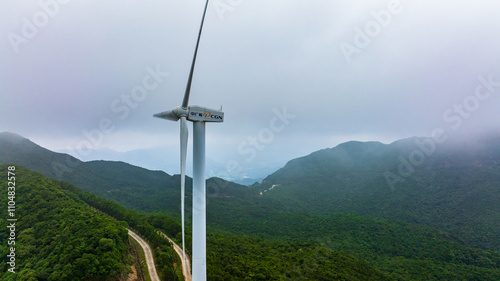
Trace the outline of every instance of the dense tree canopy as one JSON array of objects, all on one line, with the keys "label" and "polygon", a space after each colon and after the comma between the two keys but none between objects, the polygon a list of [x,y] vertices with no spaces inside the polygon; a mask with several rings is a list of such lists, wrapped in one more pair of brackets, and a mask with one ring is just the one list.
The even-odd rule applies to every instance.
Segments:
[{"label": "dense tree canopy", "polygon": [[[470,280],[500,280],[499,226],[499,195],[498,191],[500,154],[497,139],[485,143],[475,151],[451,148],[437,151],[391,191],[383,174],[388,171],[397,175],[400,158],[419,148],[414,138],[390,144],[350,142],[291,161],[284,168],[267,178],[262,184],[246,187],[219,179],[207,180],[208,263],[210,280],[368,280]],[[103,161],[82,162],[72,159],[77,165],[64,172],[62,179],[75,183],[79,188],[65,182],[54,182],[20,168],[18,208],[23,217],[18,226],[18,255],[25,258],[20,264],[18,277],[27,280],[68,280],[68,272],[88,280],[105,280],[126,272],[128,258],[123,256],[124,227],[133,228],[153,246],[158,270],[164,280],[182,280],[179,260],[166,240],[157,232],[159,228],[180,243],[178,176],[170,176],[160,171],[150,171],[124,163]],[[24,163],[50,177],[55,177],[53,163],[64,163],[68,156],[51,152],[22,139],[18,144],[0,141],[3,158],[16,163]],[[189,224],[191,194],[187,188],[187,225]],[[0,223],[6,225],[6,209],[0,208]],[[191,234],[187,226],[187,252],[191,252]],[[6,260],[7,246],[0,245],[1,259]],[[0,239],[6,239],[6,229],[0,229]],[[99,212],[106,213],[121,222],[103,216]],[[1,191],[5,193],[6,185],[4,176]],[[37,258],[30,259],[26,253],[34,254]],[[3,274],[2,281],[13,277]],[[79,187],[95,194],[82,192]],[[126,209],[115,202],[136,210]]]},{"label": "dense tree canopy", "polygon": [[[116,221],[93,210],[71,193],[60,189],[56,182],[48,179],[37,173],[29,171],[20,167],[15,167],[16,191],[15,200],[16,204],[15,215],[17,219],[15,231],[17,236],[15,245],[16,259],[16,275],[9,273],[6,261],[9,249],[7,243],[0,243],[0,257],[2,261],[0,273],[2,280],[13,280],[17,276],[18,280],[112,280],[127,273],[127,265],[130,259],[127,255],[128,237],[127,230]],[[0,182],[0,190],[3,206],[0,210],[0,241],[7,241],[8,234],[6,227],[7,210],[4,198],[7,193],[7,177],[2,176]],[[1,165],[2,175],[6,175],[7,166]]]}]

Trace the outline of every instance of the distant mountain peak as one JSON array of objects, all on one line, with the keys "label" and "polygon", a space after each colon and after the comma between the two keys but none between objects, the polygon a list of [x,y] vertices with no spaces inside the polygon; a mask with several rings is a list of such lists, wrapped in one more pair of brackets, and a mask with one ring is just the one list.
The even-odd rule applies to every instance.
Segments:
[{"label": "distant mountain peak", "polygon": [[20,135],[16,134],[17,133],[7,132],[0,132],[0,139],[2,140],[6,140],[12,142],[18,142],[28,140]]},{"label": "distant mountain peak", "polygon": [[362,141],[350,140],[352,141],[348,141],[340,144],[336,147],[343,146],[353,146],[370,145],[384,145],[384,144],[378,141]]},{"label": "distant mountain peak", "polygon": [[365,142],[359,141],[350,141],[338,145],[333,149],[340,149],[352,152],[357,152],[362,151],[364,152],[373,150],[382,149],[386,148],[387,145],[377,141],[369,141]]}]

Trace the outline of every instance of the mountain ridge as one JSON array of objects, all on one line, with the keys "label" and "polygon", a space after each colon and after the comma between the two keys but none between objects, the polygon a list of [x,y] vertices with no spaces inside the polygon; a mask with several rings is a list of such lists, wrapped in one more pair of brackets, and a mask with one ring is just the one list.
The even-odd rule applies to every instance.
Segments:
[{"label": "mountain ridge", "polygon": [[[120,161],[112,161],[98,160],[83,162],[70,155],[51,151],[17,134],[5,132],[0,134],[0,164],[17,164],[31,170],[39,172],[50,178],[69,182],[81,188],[85,191],[93,193],[101,197],[112,200],[124,206],[135,210],[152,212],[161,210],[170,212],[179,213],[180,209],[180,177],[176,175],[170,175],[162,171],[153,171]],[[207,180],[207,193],[208,197],[240,195],[254,193],[250,188],[215,177]],[[192,178],[186,177],[186,195],[191,197]],[[190,213],[190,200],[186,200],[187,213]]]},{"label": "mountain ridge", "polygon": [[[280,202],[288,202],[285,206],[288,210],[326,215],[338,212],[351,212],[388,219],[432,226],[453,234],[476,246],[488,249],[500,249],[500,193],[497,186],[500,181],[500,136],[497,133],[467,141],[467,147],[452,139],[446,144],[430,145],[429,138],[409,138],[397,141],[387,145],[374,142],[351,142],[315,152],[303,157],[289,161],[285,167],[270,175],[259,185],[253,186],[260,191],[265,190],[264,196]],[[271,186],[280,186],[271,190]]]},{"label": "mountain ridge", "polygon": [[[283,241],[287,240],[323,244],[329,249],[345,251],[369,263],[397,280],[440,280],[437,276],[452,280],[463,274],[478,280],[490,280],[487,276],[498,276],[498,255],[495,238],[498,233],[496,218],[498,207],[495,190],[496,177],[489,178],[490,185],[468,193],[467,185],[478,179],[487,180],[497,160],[490,151],[497,151],[494,139],[487,142],[484,147],[475,151],[481,158],[477,159],[468,155],[450,155],[447,151],[435,153],[436,159],[429,157],[426,165],[422,165],[395,190],[389,188],[382,172],[388,170],[397,173],[399,156],[411,153],[413,146],[403,146],[397,149],[384,149],[388,146],[377,142],[350,142],[331,149],[318,151],[302,158],[292,160],[276,174],[268,176],[268,182],[250,187],[242,186],[216,178],[207,180],[207,223],[212,232]],[[140,168],[122,162],[92,161],[82,163],[63,174],[67,178],[83,184],[86,190],[142,212],[159,212],[178,218],[180,193],[178,189],[179,176]],[[48,157],[47,162],[36,158],[37,163],[50,163],[62,155],[44,154],[44,149],[36,148],[29,153],[21,151],[32,158]],[[29,146],[29,141],[23,146],[9,146],[11,155]],[[0,134],[0,153],[4,154],[5,146]],[[422,249],[417,257],[412,257],[411,249]],[[466,178],[472,165],[474,178]],[[267,185],[271,188],[259,195],[259,190]],[[456,228],[457,223],[466,226],[462,232]],[[27,157],[21,157],[18,161],[34,161]],[[490,216],[485,216],[484,209],[491,211]],[[434,168],[438,169],[438,173],[430,173]],[[484,232],[477,232],[476,228],[483,228]],[[422,267],[426,272],[420,278]],[[477,244],[484,250],[474,249]],[[455,218],[447,216],[450,211]],[[445,171],[444,176],[440,176],[441,170]],[[474,269],[477,273],[467,273]],[[336,161],[329,161],[333,156]],[[457,190],[456,194],[448,191]],[[476,222],[475,217],[482,218]],[[291,172],[290,167],[297,169]]]}]

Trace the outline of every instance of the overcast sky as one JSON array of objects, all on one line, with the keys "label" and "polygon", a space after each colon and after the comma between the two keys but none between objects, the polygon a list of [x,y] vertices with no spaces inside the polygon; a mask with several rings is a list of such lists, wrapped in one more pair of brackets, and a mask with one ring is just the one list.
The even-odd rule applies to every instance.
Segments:
[{"label": "overcast sky", "polygon": [[[492,0],[466,1],[396,1],[310,0],[306,1],[212,0],[209,5],[195,73],[190,103],[225,110],[224,124],[207,124],[207,156],[223,164],[255,165],[271,161],[281,162],[350,140],[377,140],[386,143],[412,136],[430,136],[437,127],[449,132],[467,133],[474,129],[500,128],[500,16],[500,2]],[[181,104],[204,5],[204,0],[132,0],[84,1],[52,0],[30,1],[5,0],[0,2],[0,131],[15,132],[51,150],[79,150],[83,157],[91,149],[109,149],[121,152],[161,147],[177,157],[179,124],[151,117],[156,113],[171,109]]]}]

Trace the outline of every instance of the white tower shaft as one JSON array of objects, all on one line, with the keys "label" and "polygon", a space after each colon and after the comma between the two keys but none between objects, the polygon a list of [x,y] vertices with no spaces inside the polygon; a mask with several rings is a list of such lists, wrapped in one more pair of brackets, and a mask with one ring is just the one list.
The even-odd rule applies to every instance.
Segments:
[{"label": "white tower shaft", "polygon": [[207,281],[206,256],[206,193],[205,170],[205,122],[199,121],[197,122],[193,122],[193,209],[192,244],[192,281]]},{"label": "white tower shaft", "polygon": [[173,121],[181,120],[181,189],[182,223],[183,253],[184,251],[184,198],[185,176],[185,161],[187,145],[188,132],[186,126],[186,121],[193,121],[193,197],[192,260],[192,281],[207,281],[206,254],[206,192],[205,169],[205,122],[223,122],[224,114],[221,110],[214,110],[209,108],[197,106],[188,106],[191,87],[193,77],[197,54],[209,0],[207,0],[205,5],[190,72],[183,101],[181,106],[169,111],[159,113],[153,116]]}]

